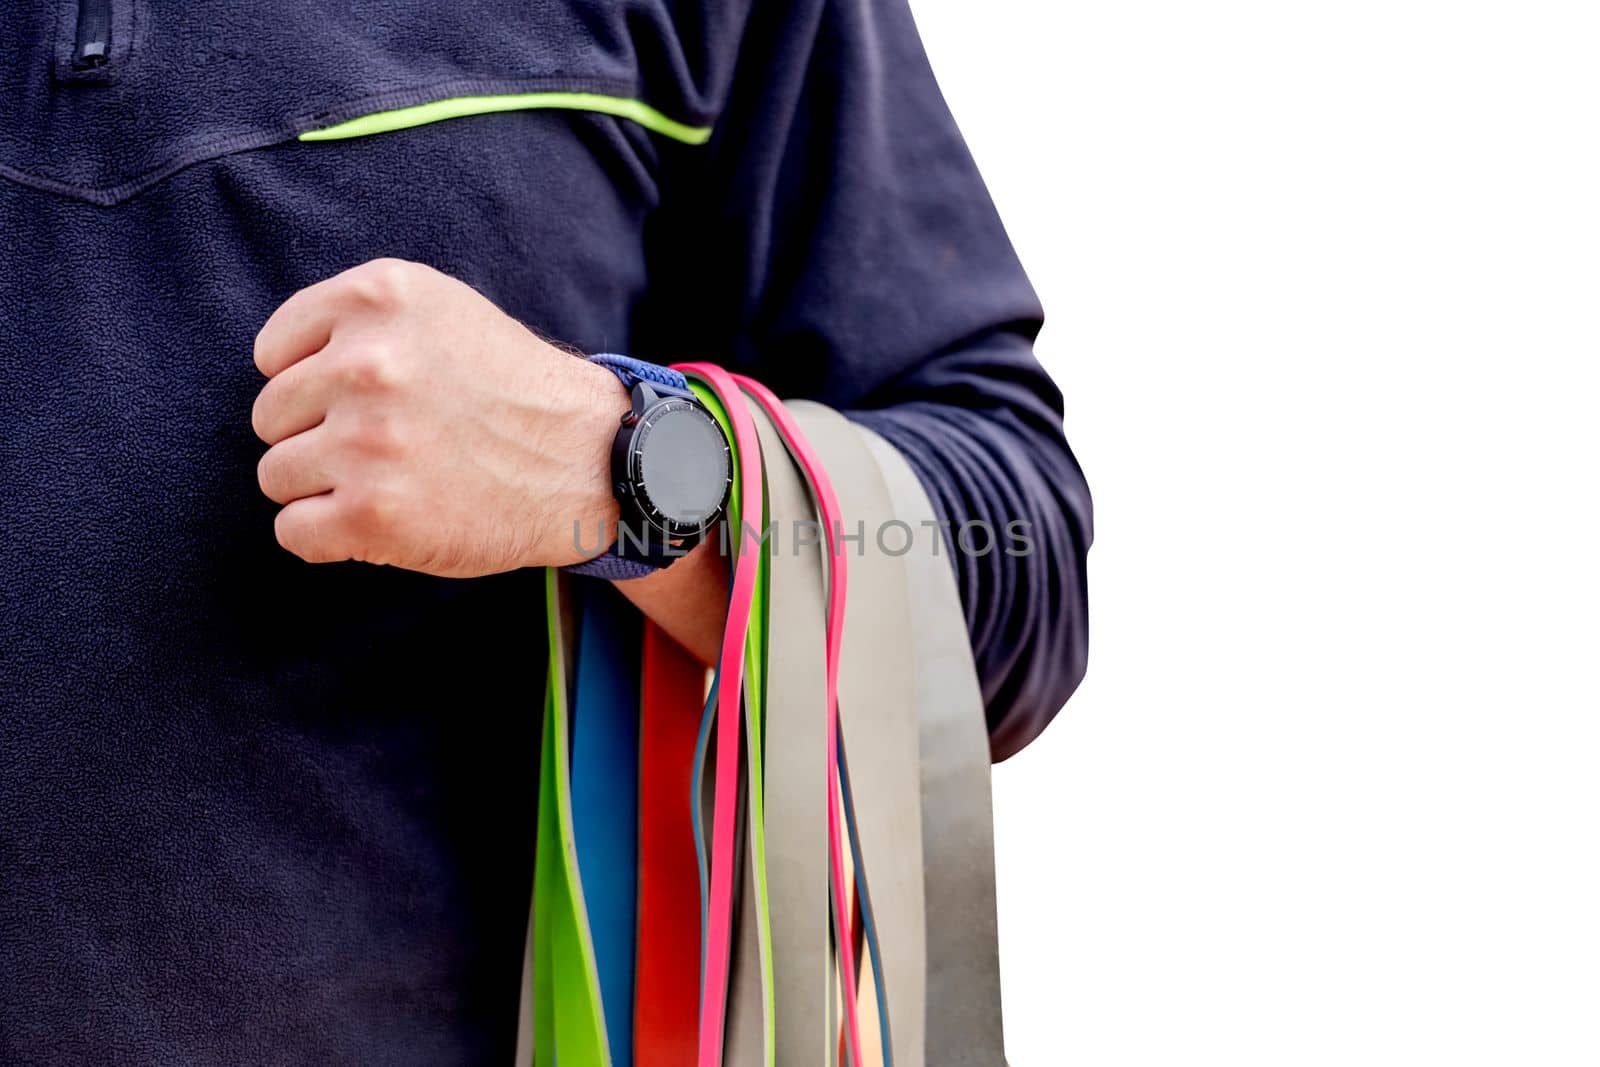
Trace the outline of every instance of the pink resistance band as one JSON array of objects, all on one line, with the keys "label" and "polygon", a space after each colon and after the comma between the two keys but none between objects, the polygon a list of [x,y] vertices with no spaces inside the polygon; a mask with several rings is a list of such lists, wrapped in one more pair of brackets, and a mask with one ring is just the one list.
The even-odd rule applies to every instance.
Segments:
[{"label": "pink resistance band", "polygon": [[698,378],[717,395],[727,413],[737,446],[742,517],[738,552],[732,578],[727,621],[720,652],[717,721],[717,758],[714,788],[711,867],[704,961],[701,985],[698,1067],[722,1067],[735,871],[741,713],[746,636],[753,602],[760,548],[747,517],[753,514],[759,527],[764,510],[762,465],[756,428],[735,381],[727,371],[713,364],[697,362],[676,365],[673,369]]},{"label": "pink resistance band", "polygon": [[813,489],[824,531],[829,568],[827,632],[825,645],[828,826],[833,905],[845,1018],[845,1042],[852,1065],[862,1065],[857,1011],[855,949],[850,925],[851,899],[846,882],[842,828],[840,824],[839,749],[837,685],[847,588],[846,556],[838,548],[841,519],[839,504],[826,470],[783,403],[761,383],[744,375],[733,375],[738,384],[768,413]]},{"label": "pink resistance band", "polygon": [[[677,364],[675,370],[697,377],[717,395],[727,412],[739,453],[742,522],[720,661],[717,751],[738,752],[744,647],[753,600],[757,555],[762,545],[751,534],[750,516],[764,515],[762,467],[759,440],[741,388],[766,410],[811,484],[819,510],[829,554],[829,609],[825,651],[827,692],[826,715],[828,829],[833,906],[845,1016],[845,1041],[852,1064],[861,1065],[854,947],[849,925],[850,901],[846,878],[839,789],[837,679],[847,588],[847,563],[837,544],[841,512],[827,472],[779,398],[760,383],[707,363]],[[701,1003],[698,1067],[721,1067],[732,922],[738,759],[718,759],[714,795],[711,873]]]}]

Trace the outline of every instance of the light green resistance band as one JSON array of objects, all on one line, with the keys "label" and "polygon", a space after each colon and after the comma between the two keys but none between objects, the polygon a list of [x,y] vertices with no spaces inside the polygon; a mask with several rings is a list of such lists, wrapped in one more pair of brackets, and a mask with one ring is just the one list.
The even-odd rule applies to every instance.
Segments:
[{"label": "light green resistance band", "polygon": [[688,145],[702,145],[709,140],[713,128],[691,126],[673,119],[639,100],[582,92],[535,92],[531,93],[457,97],[366,115],[332,126],[300,134],[298,139],[307,142],[349,139],[390,132],[460,117],[512,111],[550,109],[595,112],[633,121],[653,132]]},{"label": "light green resistance band", "polygon": [[554,567],[546,570],[546,606],[548,641],[548,664],[542,745],[535,874],[534,923],[534,1064],[560,1063],[572,1067],[609,1067],[610,1061],[597,969],[581,885],[573,834],[569,771],[567,651],[564,642],[561,582]]},{"label": "light green resistance band", "polygon": [[[766,847],[765,776],[764,768],[767,658],[767,613],[769,574],[768,554],[764,544],[754,549],[759,553],[755,592],[747,638],[745,678],[748,770],[751,784],[748,790],[750,862],[753,873],[761,997],[763,1002],[762,1025],[763,1063],[768,1067],[775,1063],[776,1041],[775,1017],[776,1013]],[[768,517],[762,515],[762,523],[765,530]]]},{"label": "light green resistance band", "polygon": [[[768,556],[763,544],[758,549],[758,565],[755,590],[745,648],[746,747],[749,782],[747,793],[749,866],[753,874],[754,908],[756,923],[761,1011],[762,1063],[768,1067],[774,1065],[776,1045],[776,1013],[765,830],[764,740],[767,648]],[[716,395],[694,380],[688,385],[718,422],[730,447],[733,470],[739,470],[738,448],[728,417]],[[741,546],[743,517],[736,478],[727,513],[731,545]],[[768,517],[760,516],[763,530]],[[730,985],[730,997],[738,994]]]}]

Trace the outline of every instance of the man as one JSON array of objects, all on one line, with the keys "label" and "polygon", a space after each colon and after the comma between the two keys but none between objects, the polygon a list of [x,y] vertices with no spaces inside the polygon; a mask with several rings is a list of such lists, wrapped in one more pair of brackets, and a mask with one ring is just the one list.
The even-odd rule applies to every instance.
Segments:
[{"label": "man", "polygon": [[[1081,677],[1086,645],[1083,562],[1090,539],[1089,495],[1061,433],[1061,399],[1030,353],[1041,314],[931,76],[903,0],[705,0],[370,0],[366,3],[83,0],[15,6],[0,23],[0,764],[0,1063],[480,1063],[510,1056],[530,877],[540,660],[539,567],[582,563],[574,521],[613,532],[620,513],[605,458],[630,396],[616,375],[576,354],[615,352],[658,364],[705,358],[844,411],[903,450],[951,524],[1026,522],[1032,553],[955,556],[999,759],[1036,735]],[[706,547],[618,587],[694,652],[716,646],[724,563]]]}]

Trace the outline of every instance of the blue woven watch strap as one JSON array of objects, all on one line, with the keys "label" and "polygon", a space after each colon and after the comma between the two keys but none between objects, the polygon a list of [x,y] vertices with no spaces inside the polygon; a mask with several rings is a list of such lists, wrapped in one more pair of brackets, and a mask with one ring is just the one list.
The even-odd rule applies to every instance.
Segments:
[{"label": "blue woven watch strap", "polygon": [[597,578],[610,581],[618,581],[639,578],[655,573],[659,568],[653,565],[637,561],[624,559],[614,554],[615,545],[601,555],[585,562],[566,566],[562,569],[568,573]]},{"label": "blue woven watch strap", "polygon": [[[641,380],[680,394],[689,395],[687,380],[681,373],[664,366],[613,353],[599,353],[588,356],[588,361],[612,371],[628,389]],[[564,567],[566,572],[613,581],[634,579],[652,574],[666,564],[656,564],[621,558],[613,545],[599,556],[585,562]]]},{"label": "blue woven watch strap", "polygon": [[681,373],[664,366],[612,353],[600,353],[587,356],[589,362],[609,369],[619,377],[625,386],[631,389],[635,382],[641,380],[669,388],[680,393],[688,393],[688,382]]}]

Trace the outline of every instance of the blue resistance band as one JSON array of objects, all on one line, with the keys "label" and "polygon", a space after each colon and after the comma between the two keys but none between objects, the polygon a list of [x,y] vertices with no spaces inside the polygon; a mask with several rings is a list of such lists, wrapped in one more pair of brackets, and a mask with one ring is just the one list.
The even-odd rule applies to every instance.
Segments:
[{"label": "blue resistance band", "polygon": [[637,927],[638,791],[641,629],[637,614],[607,582],[578,581],[581,613],[577,661],[571,773],[575,846],[592,935],[606,1028],[613,1067],[633,1067],[634,979]]}]

